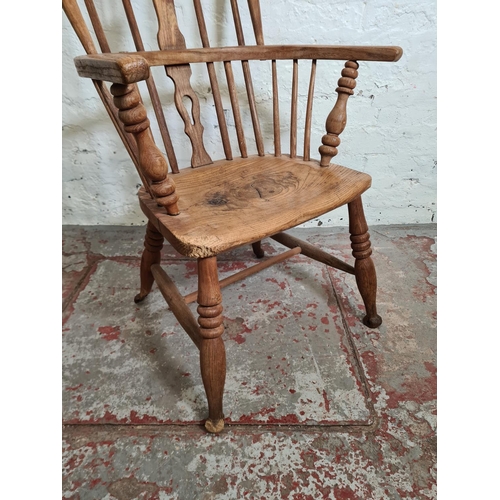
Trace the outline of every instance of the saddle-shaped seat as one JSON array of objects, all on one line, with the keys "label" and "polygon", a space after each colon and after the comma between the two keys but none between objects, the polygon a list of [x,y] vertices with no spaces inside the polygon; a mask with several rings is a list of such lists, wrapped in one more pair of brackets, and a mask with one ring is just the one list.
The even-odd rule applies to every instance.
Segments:
[{"label": "saddle-shaped seat", "polygon": [[288,157],[252,156],[253,157],[218,161],[211,165],[194,169],[183,169],[175,177],[179,214],[174,217],[167,215],[164,209],[157,204],[143,188],[139,195],[141,207],[149,220],[157,221],[157,229],[178,252],[186,256],[200,258],[213,256],[236,247],[263,239],[312,219],[354,200],[371,186],[371,177],[367,174],[332,164],[327,168],[320,167],[317,161],[305,161]]}]

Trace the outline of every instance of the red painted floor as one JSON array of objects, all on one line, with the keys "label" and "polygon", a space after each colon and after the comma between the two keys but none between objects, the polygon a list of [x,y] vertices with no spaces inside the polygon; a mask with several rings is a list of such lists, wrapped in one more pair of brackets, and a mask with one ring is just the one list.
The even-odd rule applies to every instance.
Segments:
[{"label": "red painted floor", "polygon": [[[157,289],[138,307],[132,300],[138,286],[138,268],[144,228],[110,227],[66,227],[63,231],[63,410],[64,433],[63,498],[82,499],[320,499],[364,499],[436,498],[436,282],[435,225],[381,226],[370,229],[379,284],[377,305],[385,323],[375,331],[362,325],[363,306],[353,277],[299,256],[223,290],[228,370],[225,394],[226,427],[220,436],[206,434],[201,424],[207,413],[195,348],[173,318]],[[351,262],[348,232],[342,228],[294,230],[293,234]],[[196,288],[193,262],[182,259],[167,245],[164,249],[163,264],[184,293]],[[219,260],[221,277],[256,262],[250,247],[233,251]],[[270,256],[284,248],[267,239],[263,247]]]}]

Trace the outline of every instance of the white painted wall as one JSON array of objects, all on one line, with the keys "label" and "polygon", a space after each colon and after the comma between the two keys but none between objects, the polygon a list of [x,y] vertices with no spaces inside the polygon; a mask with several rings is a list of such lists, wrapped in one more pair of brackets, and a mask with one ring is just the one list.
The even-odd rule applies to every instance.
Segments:
[{"label": "white painted wall", "polygon": [[[335,162],[369,173],[373,178],[372,188],[363,196],[368,224],[428,223],[436,220],[436,8],[434,0],[274,0],[270,2],[262,0],[262,10],[266,44],[283,44],[400,45],[405,53],[398,63],[361,62],[356,90],[348,105],[348,122]],[[143,224],[145,219],[135,199],[139,178],[90,81],[78,77],[71,60],[84,52],[63,13],[63,224]],[[324,133],[324,122],[336,99],[335,87],[342,67],[341,61],[318,61],[312,135],[312,156],[319,159],[317,148]],[[173,86],[161,67],[153,69],[181,168],[188,166],[190,155],[189,141],[183,132],[182,123],[172,103]],[[237,45],[228,0],[203,0],[211,45]],[[251,62],[263,133],[267,137],[266,150],[272,152],[271,63]],[[96,0],[112,51],[134,50],[120,2],[100,2]],[[215,159],[224,157],[211,96],[201,99],[207,151]],[[282,139],[283,146],[288,145],[289,101],[291,82],[291,61],[279,61]],[[156,19],[150,0],[134,2],[146,49],[156,50]],[[191,1],[184,1],[177,12],[188,47],[201,47]],[[300,79],[299,144],[302,138],[310,63],[299,62]],[[306,224],[330,226],[347,224],[347,211],[342,208]],[[205,66],[193,65],[192,87],[201,95],[209,88]],[[240,2],[247,43],[254,43],[245,2]],[[240,64],[234,64],[242,106],[247,99]],[[222,67],[218,67],[224,102],[229,106]],[[256,153],[247,112],[249,153]],[[235,130],[231,126],[230,135],[236,152]],[[156,127],[152,130],[163,151]],[[148,99],[145,89],[142,96],[148,105]]]}]

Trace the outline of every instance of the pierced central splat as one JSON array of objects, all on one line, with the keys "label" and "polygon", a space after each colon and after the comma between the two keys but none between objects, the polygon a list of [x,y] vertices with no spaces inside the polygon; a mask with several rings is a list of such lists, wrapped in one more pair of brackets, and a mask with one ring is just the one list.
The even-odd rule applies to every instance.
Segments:
[{"label": "pierced central splat", "polygon": [[[175,85],[174,98],[176,107],[184,123],[184,129],[191,142],[192,148],[191,166],[196,167],[211,164],[212,160],[204,148],[203,139],[203,127],[200,120],[200,106],[198,98],[190,84],[190,79],[192,74],[191,67],[187,65],[165,66],[166,73],[171,79]],[[173,0],[153,0],[159,24],[159,28],[157,37],[160,50],[179,49],[186,49],[185,39],[179,29]]]}]

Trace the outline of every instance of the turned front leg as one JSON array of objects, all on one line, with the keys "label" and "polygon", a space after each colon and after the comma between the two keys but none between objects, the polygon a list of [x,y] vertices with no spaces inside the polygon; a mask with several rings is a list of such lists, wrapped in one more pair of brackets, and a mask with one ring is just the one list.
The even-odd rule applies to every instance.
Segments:
[{"label": "turned front leg", "polygon": [[140,293],[135,296],[134,301],[137,303],[141,302],[151,291],[154,282],[154,278],[150,268],[154,264],[159,264],[161,260],[161,250],[163,246],[164,238],[163,236],[150,221],[148,221],[144,244],[144,249],[142,254],[140,272]]},{"label": "turned front leg", "polygon": [[376,297],[377,281],[375,267],[371,257],[372,252],[368,227],[364,214],[361,197],[360,197],[348,204],[349,222],[349,229],[351,242],[352,254],[355,259],[355,276],[359,291],[364,302],[366,313],[362,323],[371,328],[377,328],[382,322],[381,317],[377,314],[376,303]]},{"label": "turned front leg", "polygon": [[200,356],[201,374],[207,397],[209,410],[209,415],[204,427],[211,433],[219,433],[224,428],[223,401],[223,395],[226,373],[226,359],[224,343],[221,337],[224,330],[222,314],[222,299],[218,277],[216,257],[198,258],[198,294],[197,301],[199,305],[197,309],[199,315],[198,322],[200,326],[200,334],[202,338],[200,350]]}]

